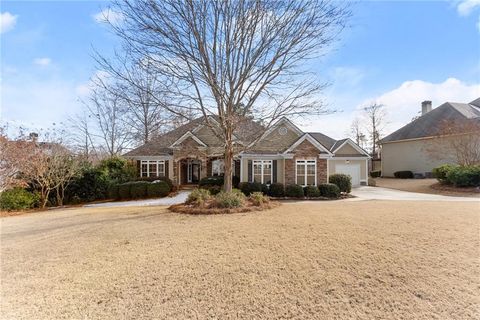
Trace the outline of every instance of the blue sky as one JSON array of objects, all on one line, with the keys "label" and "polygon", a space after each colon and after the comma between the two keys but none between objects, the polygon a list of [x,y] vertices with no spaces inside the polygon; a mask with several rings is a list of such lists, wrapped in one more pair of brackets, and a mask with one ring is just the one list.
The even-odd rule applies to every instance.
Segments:
[{"label": "blue sky", "polygon": [[[330,82],[331,86],[324,92],[325,100],[337,113],[299,123],[303,129],[323,132],[337,138],[345,136],[352,119],[359,114],[359,107],[374,101],[387,105],[389,123],[386,131],[395,129],[409,121],[419,109],[421,100],[433,100],[434,106],[446,101],[469,102],[480,95],[480,0],[466,0],[462,1],[379,1],[357,2],[352,5],[353,16],[350,22],[351,26],[342,34],[342,38],[326,56],[312,62],[311,66],[322,80]],[[108,55],[118,43],[116,39],[103,24],[95,19],[95,15],[105,9],[109,2],[81,1],[3,1],[1,7],[1,121],[16,124],[22,124],[31,127],[44,127],[61,121],[79,111],[82,105],[78,101],[85,93],[89,77],[94,73],[94,62],[91,57],[93,48]]]}]

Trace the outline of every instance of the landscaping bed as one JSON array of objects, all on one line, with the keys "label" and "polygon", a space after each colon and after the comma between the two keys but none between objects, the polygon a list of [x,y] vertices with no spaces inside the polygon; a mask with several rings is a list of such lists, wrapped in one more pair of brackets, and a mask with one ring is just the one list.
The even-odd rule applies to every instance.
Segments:
[{"label": "landscaping bed", "polygon": [[281,203],[274,201],[268,202],[270,203],[259,206],[249,203],[241,207],[235,208],[227,208],[203,207],[198,207],[194,205],[186,204],[171,205],[168,209],[173,212],[187,214],[198,215],[221,214],[243,213],[247,212],[268,210],[279,206]]},{"label": "landscaping bed", "polygon": [[461,194],[472,195],[476,195],[474,194],[480,195],[480,188],[478,187],[455,187],[451,185],[446,185],[439,182],[438,182],[431,185],[430,186],[431,189],[440,191],[444,192]]}]

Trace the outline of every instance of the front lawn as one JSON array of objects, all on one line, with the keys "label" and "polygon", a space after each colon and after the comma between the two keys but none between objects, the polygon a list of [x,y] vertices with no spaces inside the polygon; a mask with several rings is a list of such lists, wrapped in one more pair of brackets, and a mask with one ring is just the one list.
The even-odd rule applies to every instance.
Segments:
[{"label": "front lawn", "polygon": [[479,316],[479,236],[480,215],[478,203],[377,201],[289,203],[268,211],[223,215],[195,216],[168,212],[165,207],[91,208],[60,210],[2,218],[0,311],[3,319],[233,319],[321,318],[326,319],[473,319]]}]

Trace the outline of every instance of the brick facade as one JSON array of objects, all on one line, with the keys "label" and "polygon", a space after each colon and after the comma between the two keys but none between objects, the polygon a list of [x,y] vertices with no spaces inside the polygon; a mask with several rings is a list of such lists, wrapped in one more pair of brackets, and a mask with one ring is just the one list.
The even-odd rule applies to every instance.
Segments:
[{"label": "brick facade", "polygon": [[327,159],[320,159],[319,156],[320,151],[313,145],[309,141],[305,140],[292,151],[294,155],[293,159],[285,159],[285,184],[295,184],[295,176],[296,170],[295,166],[296,164],[296,160],[305,159],[310,159],[314,158],[317,162],[317,184],[323,183],[327,182]]}]

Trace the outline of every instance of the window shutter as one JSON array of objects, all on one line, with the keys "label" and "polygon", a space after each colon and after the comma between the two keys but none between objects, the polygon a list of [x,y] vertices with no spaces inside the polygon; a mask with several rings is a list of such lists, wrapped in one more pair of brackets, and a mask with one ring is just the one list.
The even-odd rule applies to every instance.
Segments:
[{"label": "window shutter", "polygon": [[277,160],[273,160],[272,163],[272,183],[276,183],[277,181]]},{"label": "window shutter", "polygon": [[164,167],[165,177],[168,178],[169,178],[169,162],[167,159],[164,163]]},{"label": "window shutter", "polygon": [[139,160],[136,161],[137,167],[137,173],[140,178],[141,176],[141,161]]},{"label": "window shutter", "polygon": [[253,176],[252,169],[253,171],[252,164],[253,166],[252,161],[253,160],[248,160],[248,182],[253,182]]}]

